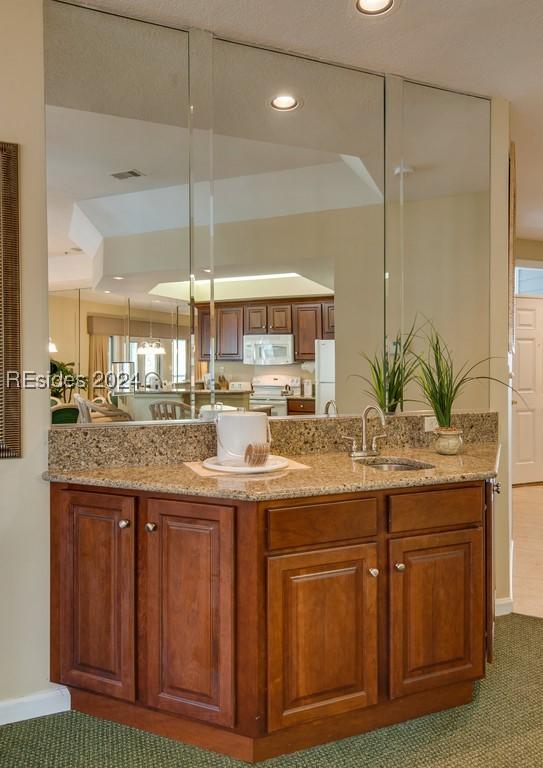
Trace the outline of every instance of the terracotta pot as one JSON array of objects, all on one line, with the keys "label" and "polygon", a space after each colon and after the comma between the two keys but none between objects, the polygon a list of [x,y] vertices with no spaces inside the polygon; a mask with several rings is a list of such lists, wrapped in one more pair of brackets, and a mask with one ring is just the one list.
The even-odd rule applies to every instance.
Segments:
[{"label": "terracotta pot", "polygon": [[437,453],[444,455],[454,455],[458,454],[463,445],[463,431],[455,428],[439,428],[435,430],[437,437],[435,447]]}]

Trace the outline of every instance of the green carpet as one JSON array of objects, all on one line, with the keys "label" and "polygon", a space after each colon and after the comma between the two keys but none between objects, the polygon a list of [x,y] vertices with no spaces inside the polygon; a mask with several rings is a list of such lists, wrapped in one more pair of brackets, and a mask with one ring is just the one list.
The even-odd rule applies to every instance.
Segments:
[{"label": "green carpet", "polygon": [[[431,768],[541,768],[543,764],[543,620],[513,615],[497,620],[497,661],[490,667],[487,679],[478,686],[475,701],[470,705],[356,737],[267,761],[260,766],[292,768]],[[73,712],[0,727],[0,768],[232,768],[243,765],[237,761],[166,739]]]}]

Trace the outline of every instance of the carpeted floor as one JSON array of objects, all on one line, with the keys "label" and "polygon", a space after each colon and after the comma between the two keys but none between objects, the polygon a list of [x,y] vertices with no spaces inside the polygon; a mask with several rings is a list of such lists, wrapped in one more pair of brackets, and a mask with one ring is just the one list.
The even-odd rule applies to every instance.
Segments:
[{"label": "carpeted floor", "polygon": [[[523,768],[543,768],[543,620],[513,614],[497,621],[497,658],[486,679],[479,687],[473,704],[371,733],[268,761],[260,766],[288,768]],[[244,764],[216,754],[73,712],[0,727],[0,768],[233,768]]]}]

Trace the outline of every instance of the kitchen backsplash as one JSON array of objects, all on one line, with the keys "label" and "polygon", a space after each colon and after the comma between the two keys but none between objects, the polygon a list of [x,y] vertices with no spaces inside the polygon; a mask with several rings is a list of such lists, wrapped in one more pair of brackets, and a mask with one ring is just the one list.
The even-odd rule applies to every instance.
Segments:
[{"label": "kitchen backsplash", "polygon": [[[49,466],[58,470],[92,469],[107,466],[169,465],[187,461],[202,460],[216,454],[216,436],[214,424],[172,422],[168,423],[140,423],[87,426],[64,425],[51,428],[49,432]],[[301,417],[286,419],[272,419],[270,423],[274,454],[296,456],[310,453],[347,452],[348,446],[344,436],[360,435],[361,416],[342,416],[338,417]],[[382,443],[382,450],[404,447],[431,447],[436,435],[424,431],[424,414],[403,414],[387,418],[386,438]],[[466,412],[453,415],[453,425],[463,429],[465,443],[496,442],[498,438],[498,415],[493,412]],[[378,419],[370,419],[369,438],[379,426]]]}]

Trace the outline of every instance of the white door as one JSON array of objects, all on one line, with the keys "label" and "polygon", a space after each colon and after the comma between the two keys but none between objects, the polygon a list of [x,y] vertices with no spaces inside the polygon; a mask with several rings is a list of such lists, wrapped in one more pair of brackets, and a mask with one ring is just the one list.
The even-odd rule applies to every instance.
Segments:
[{"label": "white door", "polygon": [[543,482],[543,298],[527,297],[518,297],[516,307],[516,335],[513,385],[516,391],[513,395],[513,484]]}]

